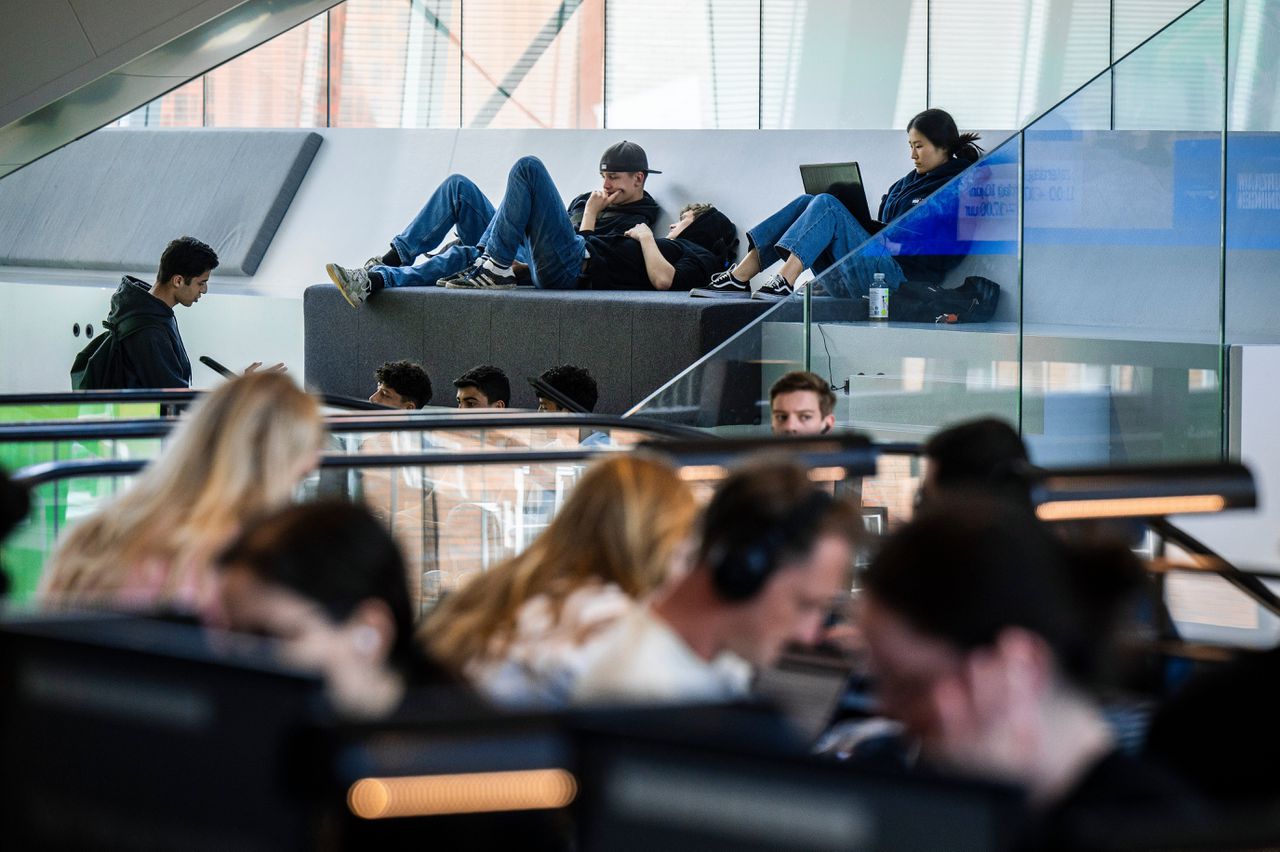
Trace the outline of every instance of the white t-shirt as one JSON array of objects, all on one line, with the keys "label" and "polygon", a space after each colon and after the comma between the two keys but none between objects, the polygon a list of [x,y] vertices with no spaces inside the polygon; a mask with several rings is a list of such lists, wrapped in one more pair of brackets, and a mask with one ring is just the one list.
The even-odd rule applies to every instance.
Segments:
[{"label": "white t-shirt", "polygon": [[571,698],[573,704],[604,703],[691,703],[735,700],[747,694],[751,676],[750,666],[734,654],[725,651],[710,663],[697,655],[669,625],[646,607],[636,607],[610,635],[605,646],[578,679]]},{"label": "white t-shirt", "polygon": [[592,583],[576,590],[565,599],[559,619],[554,619],[550,599],[541,595],[526,601],[518,611],[514,633],[501,654],[471,661],[465,668],[466,675],[487,697],[499,704],[518,706],[563,707],[567,704],[577,679],[606,646],[608,638],[621,622],[624,616],[639,605],[615,584]]}]

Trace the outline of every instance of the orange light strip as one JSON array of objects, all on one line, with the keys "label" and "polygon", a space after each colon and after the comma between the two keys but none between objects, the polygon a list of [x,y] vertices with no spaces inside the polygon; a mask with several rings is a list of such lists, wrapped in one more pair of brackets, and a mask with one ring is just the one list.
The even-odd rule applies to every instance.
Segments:
[{"label": "orange light strip", "polygon": [[1050,501],[1037,506],[1036,515],[1043,521],[1054,521],[1130,517],[1146,517],[1183,514],[1220,512],[1227,506],[1223,496],[1207,494],[1155,497],[1095,499],[1065,501]]},{"label": "orange light strip", "polygon": [[717,480],[725,478],[728,474],[727,468],[720,465],[692,465],[679,468],[677,472],[681,480],[690,481]]},{"label": "orange light strip", "polygon": [[812,469],[808,473],[809,479],[814,482],[834,482],[844,480],[847,476],[847,472],[844,468],[838,467],[821,467]]},{"label": "orange light strip", "polygon": [[349,810],[357,816],[368,820],[394,818],[563,808],[576,798],[577,784],[573,775],[564,769],[537,769],[531,770],[360,779],[350,787],[347,797]]}]

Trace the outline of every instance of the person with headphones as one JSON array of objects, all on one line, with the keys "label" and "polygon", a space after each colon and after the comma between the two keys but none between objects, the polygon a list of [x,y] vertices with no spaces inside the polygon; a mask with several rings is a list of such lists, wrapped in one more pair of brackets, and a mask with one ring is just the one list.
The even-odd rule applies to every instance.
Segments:
[{"label": "person with headphones", "polygon": [[647,605],[629,615],[574,687],[573,703],[624,702],[693,702],[737,699],[747,693],[752,669],[772,666],[788,642],[816,643],[836,595],[847,589],[861,524],[853,507],[812,483],[803,467],[787,460],[765,459],[744,466],[721,484],[704,513],[693,567]]}]

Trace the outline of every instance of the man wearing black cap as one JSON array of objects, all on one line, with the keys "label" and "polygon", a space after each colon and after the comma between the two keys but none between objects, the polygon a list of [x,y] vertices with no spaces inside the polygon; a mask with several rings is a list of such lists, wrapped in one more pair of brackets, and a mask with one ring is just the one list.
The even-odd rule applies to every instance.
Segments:
[{"label": "man wearing black cap", "polygon": [[[385,287],[431,286],[473,264],[484,250],[483,236],[496,212],[491,202],[469,178],[455,174],[444,181],[402,233],[391,240],[391,251],[371,258],[359,269],[327,263],[326,272],[352,307],[358,307],[373,293]],[[642,146],[625,140],[609,147],[600,158],[601,188],[575,197],[566,209],[574,230],[621,235],[637,224],[653,225],[660,213],[657,203],[644,188],[648,173],[661,173],[648,167],[647,156]],[[529,259],[523,247],[516,253],[515,264],[529,264]],[[452,228],[458,238],[439,248],[441,242]],[[415,257],[426,253],[424,263],[413,265]]]},{"label": "man wearing black cap", "polygon": [[[516,162],[509,174],[505,195],[482,240],[486,250],[469,268],[444,280],[445,287],[472,289],[508,289],[515,286],[514,264],[522,247],[528,255],[534,285],[546,289],[632,289],[687,290],[704,282],[697,279],[708,270],[722,271],[736,255],[737,239],[734,223],[709,204],[686,205],[663,239],[655,237],[648,224],[637,224],[620,235],[585,230],[575,230],[569,217],[559,205],[560,194],[541,160],[527,155]],[[585,217],[591,217],[591,205],[587,206]]]}]

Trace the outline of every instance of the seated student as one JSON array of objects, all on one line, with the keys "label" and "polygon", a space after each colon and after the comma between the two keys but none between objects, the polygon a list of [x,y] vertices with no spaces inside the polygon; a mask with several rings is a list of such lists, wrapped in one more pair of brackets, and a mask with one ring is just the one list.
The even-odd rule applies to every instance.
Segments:
[{"label": "seated student", "polygon": [[785,374],[770,387],[771,426],[773,434],[788,436],[825,434],[833,428],[835,421],[834,410],[836,399],[829,382],[815,373],[804,371],[795,371]]},{"label": "seated student", "polygon": [[693,568],[673,580],[653,602],[630,613],[576,685],[574,703],[625,702],[691,702],[732,700],[746,695],[752,667],[772,666],[789,641],[815,645],[837,594],[848,590],[859,524],[854,508],[811,483],[806,470],[788,461],[762,460],[746,465],[723,481],[703,513]]},{"label": "seated student", "polygon": [[[538,378],[576,403],[586,412],[593,412],[598,398],[598,389],[596,381],[586,369],[572,365],[566,364],[545,370]],[[554,400],[538,394],[538,410],[551,413],[566,411],[561,405]]]},{"label": "seated student", "polygon": [[956,491],[939,497],[884,543],[864,574],[860,616],[882,713],[900,722],[920,746],[922,758],[945,768],[1023,786],[1039,818],[1030,848],[1094,849],[1116,831],[1154,827],[1157,820],[1196,816],[1197,800],[1173,777],[1118,750],[1115,738],[1092,691],[1114,651],[1113,641],[1145,573],[1135,557],[1124,545],[1069,544],[1051,533],[1027,508],[982,493]]},{"label": "seated student", "polygon": [[[775,301],[789,297],[800,274],[809,267],[818,275],[868,241],[871,235],[835,196],[824,193],[814,196],[804,194],[747,232],[751,249],[739,264],[712,277],[706,286],[691,291],[693,297],[736,297]],[[960,134],[952,117],[941,109],[930,109],[916,115],[907,126],[907,138],[914,169],[891,186],[881,202],[877,216],[878,222],[890,222],[913,208],[979,158],[983,149],[976,145],[977,133]],[[883,273],[891,291],[909,277],[911,259],[903,252],[895,261],[882,246],[874,244],[860,256],[848,260],[844,276],[865,294],[875,272]],[[749,280],[781,258],[785,263],[752,295]]]},{"label": "seated student", "polygon": [[464,671],[486,695],[503,703],[564,706],[582,670],[587,667],[619,620],[683,565],[697,509],[691,490],[666,463],[637,454],[622,454],[600,461],[589,469],[546,529],[520,555],[480,576],[444,599],[425,622],[422,637],[433,656]]},{"label": "seated student", "polygon": [[[8,534],[26,518],[30,510],[30,496],[27,489],[12,481],[2,468],[0,470],[0,543],[2,543]],[[4,597],[9,587],[8,575],[0,564],[0,598]]]},{"label": "seated student", "polygon": [[500,368],[490,365],[480,365],[465,372],[452,382],[457,390],[456,401],[458,409],[506,408],[510,405],[511,392],[509,380]]},{"label": "seated student", "polygon": [[166,607],[196,610],[212,602],[212,558],[249,518],[288,504],[299,481],[315,468],[325,431],[317,400],[278,372],[248,374],[221,385],[195,403],[155,460],[113,501],[69,529],[48,561],[42,581],[42,596],[49,602],[136,608]]},{"label": "seated student", "polygon": [[[391,240],[391,250],[381,257],[370,258],[362,268],[347,268],[332,264],[325,265],[327,273],[354,308],[383,287],[431,286],[471,265],[483,251],[485,233],[496,212],[492,204],[469,178],[454,174],[442,182],[404,232]],[[645,189],[648,175],[662,172],[648,168],[647,156],[642,146],[624,140],[609,147],[600,158],[601,188],[578,196],[567,205],[567,216],[572,228],[582,233],[622,234],[638,224],[654,225],[660,208]],[[415,266],[414,258],[435,249],[453,227],[458,238]],[[516,261],[528,264],[529,256],[523,247],[517,253]]]},{"label": "seated student", "polygon": [[664,239],[656,238],[647,224],[635,225],[623,235],[576,231],[559,202],[559,193],[541,161],[534,157],[523,157],[512,167],[503,201],[483,238],[486,251],[467,269],[442,281],[446,287],[469,289],[508,289],[517,286],[513,264],[522,246],[529,256],[533,285],[546,289],[687,289],[726,265],[737,246],[736,228],[723,214],[706,204],[686,205]]},{"label": "seated student", "polygon": [[924,447],[925,466],[917,501],[922,505],[939,496],[947,490],[959,487],[993,493],[1024,505],[1030,505],[1030,492],[1021,472],[1030,463],[1026,446],[1016,431],[1005,421],[994,418],[981,418],[954,425],[939,431],[928,440]]},{"label": "seated student", "polygon": [[368,398],[370,402],[392,408],[411,410],[419,409],[430,403],[432,396],[432,387],[429,376],[419,364],[405,360],[385,362],[374,372],[377,385],[375,392]]},{"label": "seated student", "polygon": [[381,524],[364,508],[339,501],[292,506],[253,522],[216,558],[223,619],[218,622],[233,630],[279,638],[284,662],[324,674],[332,703],[342,714],[355,717],[381,717],[400,705],[407,687],[461,684],[461,680],[424,655],[413,638],[414,622],[401,553]]}]

